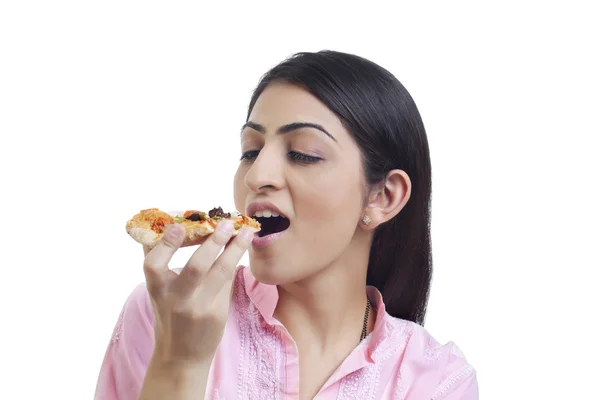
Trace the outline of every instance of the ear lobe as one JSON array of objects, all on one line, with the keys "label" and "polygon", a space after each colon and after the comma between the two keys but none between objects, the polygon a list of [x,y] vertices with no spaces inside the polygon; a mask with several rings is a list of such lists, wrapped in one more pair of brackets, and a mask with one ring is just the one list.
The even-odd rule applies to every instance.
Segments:
[{"label": "ear lobe", "polygon": [[374,229],[378,226],[392,219],[401,211],[408,201],[411,191],[411,182],[409,176],[402,170],[397,169],[389,172],[385,179],[378,188],[371,193],[364,215],[368,216],[370,220],[369,224],[362,223],[363,227],[368,230]]}]

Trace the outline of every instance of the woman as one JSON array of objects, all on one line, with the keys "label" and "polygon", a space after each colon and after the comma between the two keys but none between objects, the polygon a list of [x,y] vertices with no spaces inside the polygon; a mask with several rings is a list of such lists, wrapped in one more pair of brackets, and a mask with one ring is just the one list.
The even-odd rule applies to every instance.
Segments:
[{"label": "woman", "polygon": [[[168,262],[182,242],[181,231],[175,225],[155,248],[146,252],[144,267],[147,285],[138,287],[127,300],[106,354],[96,393],[96,399],[332,399],[478,399],[476,375],[455,344],[440,345],[423,328],[431,277],[430,218],[431,181],[428,142],[418,110],[408,92],[392,74],[372,62],[353,55],[326,51],[298,54],[270,70],[255,90],[241,135],[242,157],[234,180],[236,209],[259,218],[263,225],[262,234],[241,233],[218,255],[231,236],[232,225],[226,221],[192,256],[179,275],[168,270]],[[250,252],[250,267],[235,267],[247,248]]]}]

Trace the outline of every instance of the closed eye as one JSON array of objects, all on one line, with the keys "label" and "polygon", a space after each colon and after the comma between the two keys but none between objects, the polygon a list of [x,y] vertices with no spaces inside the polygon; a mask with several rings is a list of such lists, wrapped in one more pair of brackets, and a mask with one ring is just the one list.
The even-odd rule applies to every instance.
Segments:
[{"label": "closed eye", "polygon": [[252,151],[247,151],[242,154],[240,161],[250,161],[255,160],[259,153],[259,151],[255,150],[250,150]]},{"label": "closed eye", "polygon": [[323,160],[321,158],[307,155],[302,153],[294,152],[293,151],[288,153],[288,156],[295,162],[302,164],[309,164],[316,163]]},{"label": "closed eye", "polygon": [[[318,157],[312,156],[307,155],[302,153],[292,151],[288,153],[288,157],[293,161],[300,164],[311,164],[316,163],[322,161],[322,159]],[[240,161],[254,161],[259,155],[260,151],[256,150],[251,150],[243,153],[241,157]]]}]

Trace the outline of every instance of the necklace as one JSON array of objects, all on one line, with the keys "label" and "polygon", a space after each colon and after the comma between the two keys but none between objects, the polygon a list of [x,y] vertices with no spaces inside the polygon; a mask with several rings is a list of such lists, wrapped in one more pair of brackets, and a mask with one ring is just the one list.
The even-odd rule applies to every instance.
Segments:
[{"label": "necklace", "polygon": [[369,299],[367,297],[367,303],[364,318],[363,326],[360,341],[364,340],[367,336],[368,321],[369,317],[370,310],[371,304]]}]

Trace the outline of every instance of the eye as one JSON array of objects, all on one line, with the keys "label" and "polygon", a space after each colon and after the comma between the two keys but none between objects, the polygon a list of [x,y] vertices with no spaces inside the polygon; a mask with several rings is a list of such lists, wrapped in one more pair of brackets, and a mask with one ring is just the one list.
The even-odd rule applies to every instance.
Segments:
[{"label": "eye", "polygon": [[259,153],[259,151],[255,150],[249,150],[251,151],[247,151],[242,154],[240,161],[250,161],[255,160]]},{"label": "eye", "polygon": [[295,162],[302,164],[311,164],[316,163],[323,160],[321,158],[307,155],[302,153],[294,152],[293,151],[288,153],[288,156]]}]

